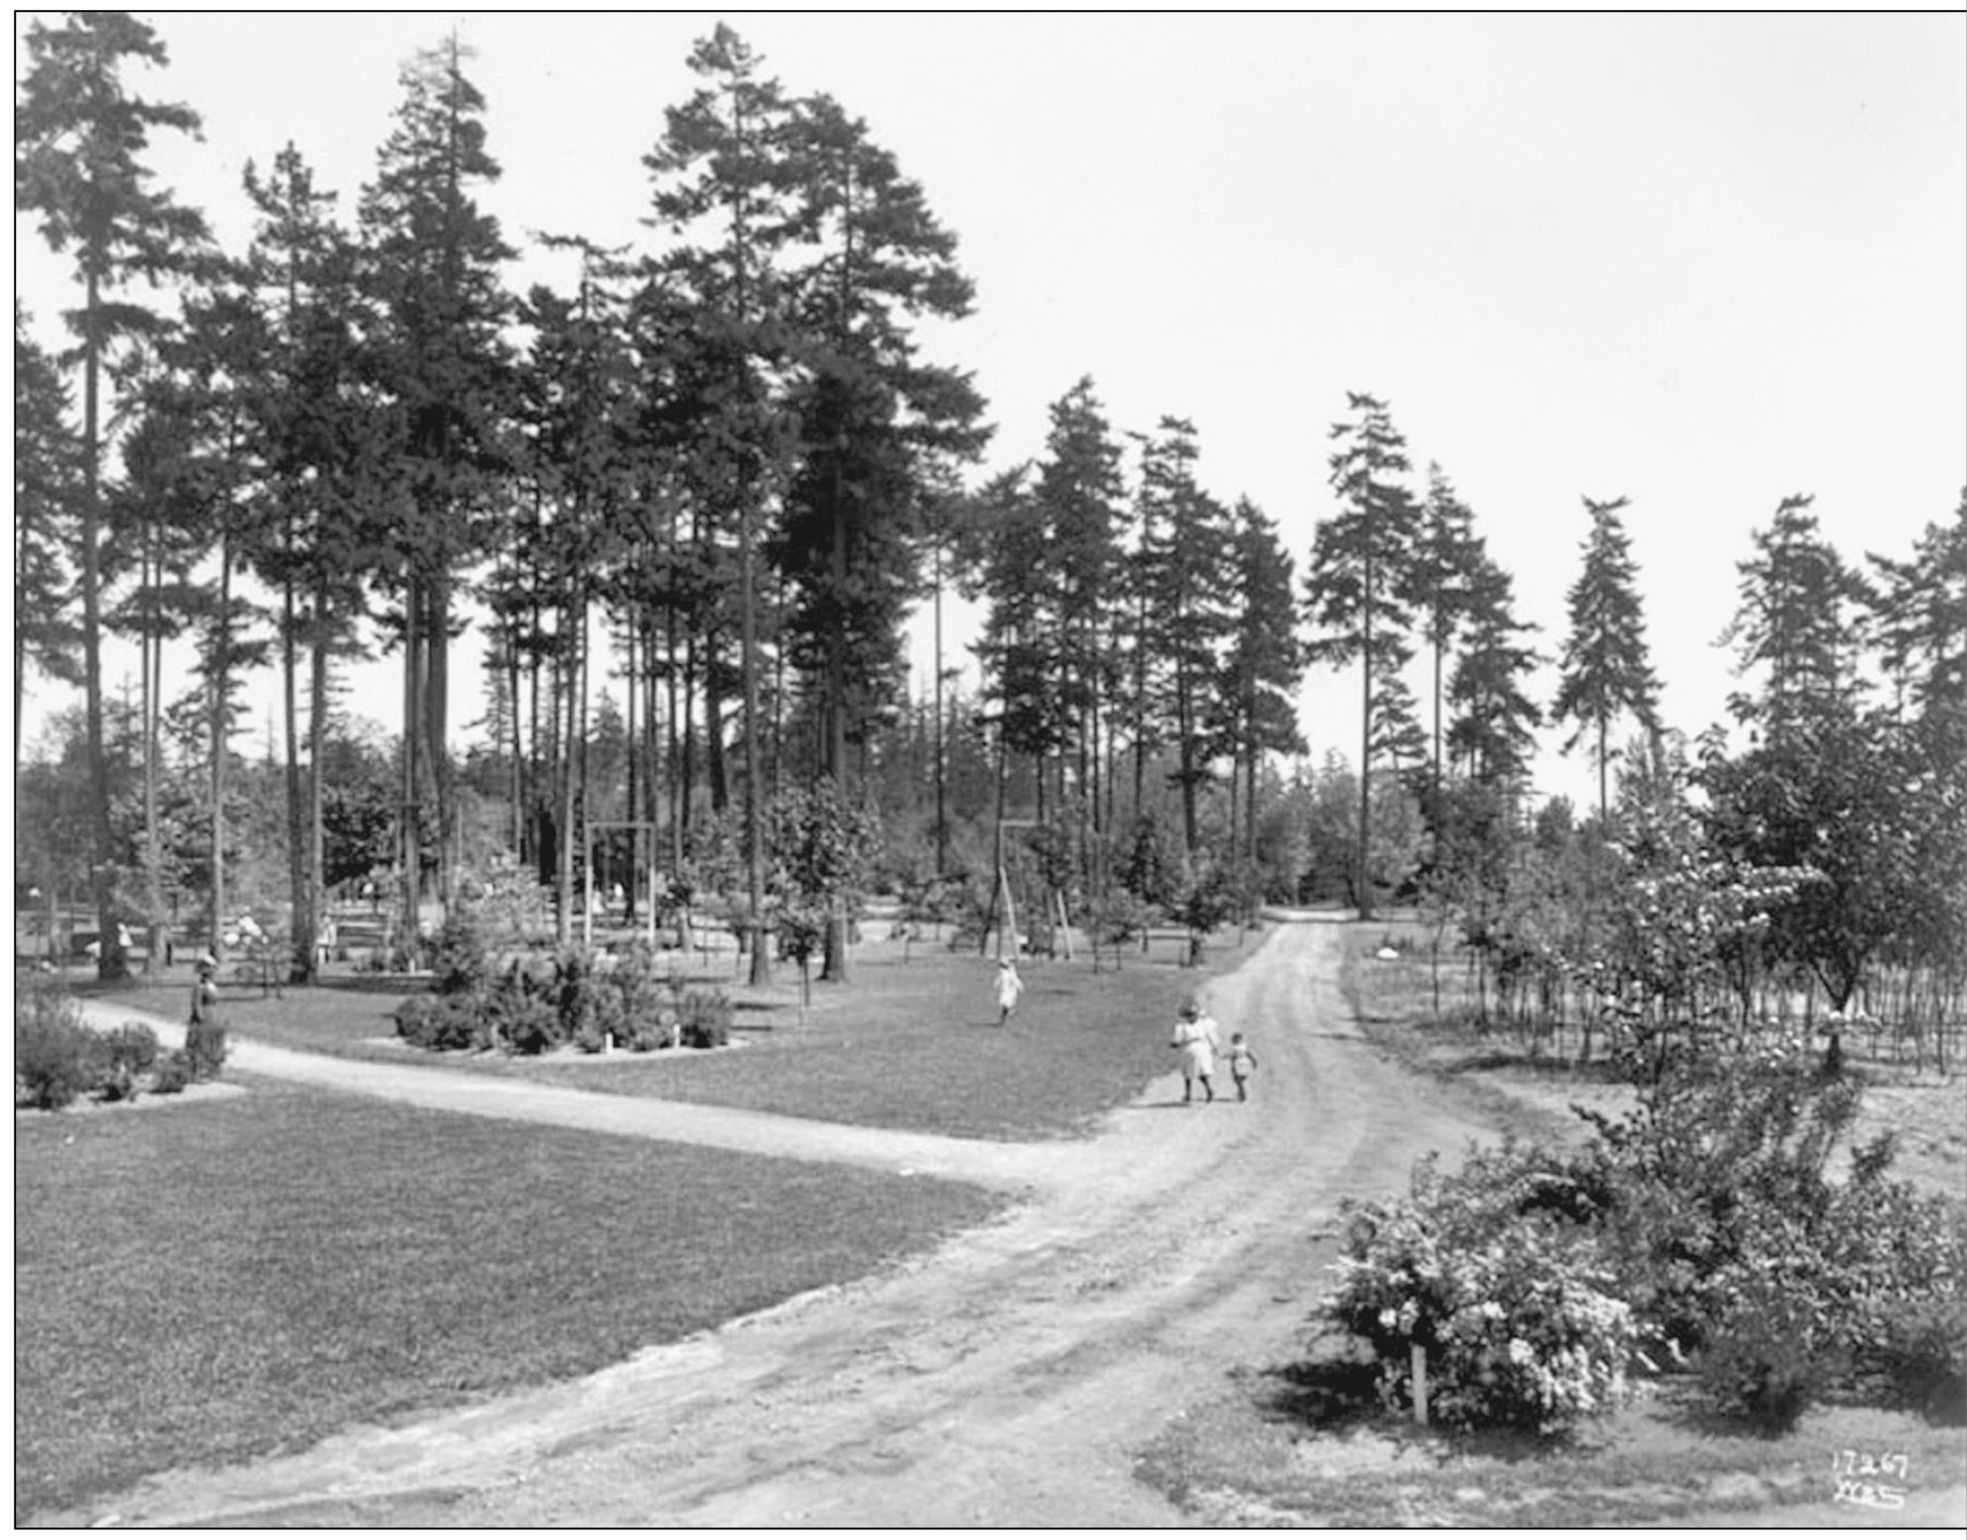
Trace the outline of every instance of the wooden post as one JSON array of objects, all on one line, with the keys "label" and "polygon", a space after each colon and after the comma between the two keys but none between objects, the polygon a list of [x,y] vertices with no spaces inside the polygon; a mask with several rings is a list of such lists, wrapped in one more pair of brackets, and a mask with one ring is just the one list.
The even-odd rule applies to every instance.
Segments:
[{"label": "wooden post", "polygon": [[1419,1426],[1425,1427],[1429,1424],[1426,1351],[1423,1345],[1417,1342],[1410,1344],[1410,1364],[1415,1420]]}]

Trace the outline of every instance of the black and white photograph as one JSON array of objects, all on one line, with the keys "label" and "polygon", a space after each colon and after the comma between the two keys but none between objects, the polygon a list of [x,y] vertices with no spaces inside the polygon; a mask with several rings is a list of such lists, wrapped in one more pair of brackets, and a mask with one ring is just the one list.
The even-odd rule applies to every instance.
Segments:
[{"label": "black and white photograph", "polygon": [[15,11],[13,1516],[16,1528],[1748,1530],[1967,1527],[1967,12],[825,11]]}]

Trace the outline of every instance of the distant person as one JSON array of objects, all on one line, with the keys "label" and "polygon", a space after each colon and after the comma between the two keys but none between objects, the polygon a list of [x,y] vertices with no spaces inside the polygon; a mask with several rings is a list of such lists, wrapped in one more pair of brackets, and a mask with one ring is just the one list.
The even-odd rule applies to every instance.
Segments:
[{"label": "distant person", "polygon": [[1007,957],[999,960],[995,986],[996,997],[1000,1012],[998,1026],[1003,1027],[1007,1026],[1015,1011],[1024,988],[1023,983],[1012,960]]},{"label": "distant person", "polygon": [[1221,1050],[1215,1020],[1202,1011],[1198,1003],[1191,998],[1183,1007],[1170,1045],[1181,1052],[1184,1083],[1184,1103],[1192,1102],[1195,1084],[1199,1079],[1208,1102],[1214,1101],[1212,1078],[1216,1054]]},{"label": "distant person", "polygon": [[218,960],[209,950],[197,957],[191,994],[189,1022],[184,1049],[194,1079],[204,1080],[216,1076],[226,1056],[225,1033],[220,1016],[219,990],[216,980]]},{"label": "distant person", "polygon": [[216,1026],[218,1021],[219,995],[216,977],[218,964],[216,957],[209,951],[205,951],[196,959],[190,1000],[189,1023],[192,1027]]},{"label": "distant person", "polygon": [[1232,1032],[1227,1052],[1229,1066],[1237,1091],[1237,1097],[1240,1102],[1248,1100],[1247,1083],[1258,1062],[1243,1032]]}]

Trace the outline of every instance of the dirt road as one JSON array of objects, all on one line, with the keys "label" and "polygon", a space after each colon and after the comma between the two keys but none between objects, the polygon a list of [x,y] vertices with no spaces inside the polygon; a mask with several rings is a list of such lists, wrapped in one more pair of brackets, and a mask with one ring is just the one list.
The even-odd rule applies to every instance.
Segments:
[{"label": "dirt road", "polygon": [[1092,1141],[1073,1145],[993,1146],[881,1134],[701,1107],[687,1108],[433,1071],[324,1060],[241,1044],[237,1064],[439,1106],[816,1158],[847,1159],[1016,1186],[1029,1196],[1005,1218],[881,1277],[809,1296],[582,1379],[397,1427],[353,1429],[297,1456],[154,1477],[90,1515],[127,1524],[1018,1526],[1141,1526],[1185,1522],[1132,1476],[1132,1455],[1186,1404],[1216,1395],[1229,1368],[1279,1361],[1298,1340],[1334,1249],[1331,1221],[1341,1197],[1394,1192],[1425,1149],[1457,1151],[1479,1130],[1435,1088],[1379,1060],[1352,1028],[1337,987],[1340,928],[1310,921],[1276,926],[1252,961],[1205,992],[1222,1026],[1248,1032],[1263,1062],[1251,1103],[1184,1107],[1172,1073]]}]

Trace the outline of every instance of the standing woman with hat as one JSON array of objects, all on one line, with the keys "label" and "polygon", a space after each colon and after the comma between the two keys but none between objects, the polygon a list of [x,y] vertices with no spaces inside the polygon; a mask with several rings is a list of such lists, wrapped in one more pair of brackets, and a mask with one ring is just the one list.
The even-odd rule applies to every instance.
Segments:
[{"label": "standing woman with hat", "polygon": [[220,1018],[218,987],[216,981],[217,959],[208,949],[197,958],[191,994],[189,1024],[185,1047],[194,1078],[203,1079],[216,1074],[226,1055],[224,1027]]}]

